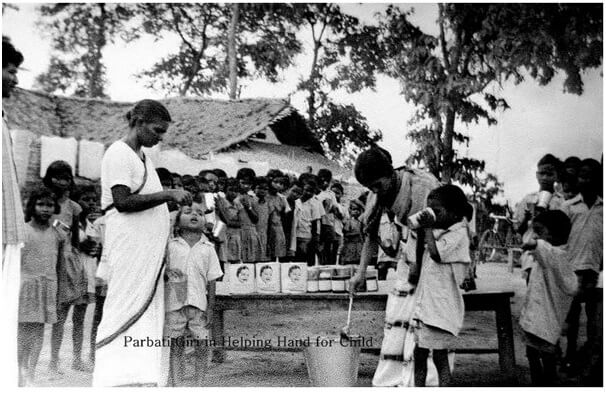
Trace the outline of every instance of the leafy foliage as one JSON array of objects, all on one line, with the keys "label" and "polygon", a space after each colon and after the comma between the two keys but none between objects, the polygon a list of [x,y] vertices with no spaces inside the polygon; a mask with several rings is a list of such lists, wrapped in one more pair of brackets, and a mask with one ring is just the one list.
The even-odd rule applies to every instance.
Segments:
[{"label": "leafy foliage", "polygon": [[427,166],[437,176],[447,183],[453,180],[472,185],[475,178],[474,174],[485,169],[482,161],[458,157],[456,146],[469,143],[469,137],[456,132],[455,125],[485,122],[489,125],[497,124],[494,111],[510,108],[508,102],[494,94],[494,89],[508,78],[519,84],[528,75],[542,85],[549,83],[557,71],[563,71],[566,76],[563,90],[580,95],[583,90],[581,71],[600,66],[602,61],[602,5],[551,4],[439,4],[438,35],[429,35],[410,22],[411,11],[404,11],[390,5],[380,18],[378,40],[369,42],[373,47],[371,53],[365,52],[362,57],[374,60],[378,70],[400,80],[404,97],[418,107],[418,112],[410,121],[412,129],[407,136],[419,146],[417,152],[411,156],[409,161]]},{"label": "leafy foliage", "polygon": [[52,38],[52,54],[50,64],[46,72],[36,77],[36,86],[46,91],[51,92],[59,91],[65,94],[87,97],[100,98],[107,97],[105,90],[106,80],[102,52],[106,45],[113,40],[121,32],[124,25],[130,18],[132,14],[128,5],[104,3],[59,3],[40,6],[38,10],[40,14],[40,29]]},{"label": "leafy foliage", "polygon": [[[227,90],[229,83],[229,75],[227,55],[227,36],[232,9],[229,5],[213,3],[149,3],[137,5],[137,13],[144,21],[137,33],[154,35],[158,41],[167,35],[174,34],[180,38],[180,46],[176,51],[163,58],[151,68],[138,74],[138,79],[143,79],[148,87],[182,95],[206,95]],[[288,18],[293,14],[289,4],[240,4],[237,40],[237,74],[239,78],[255,78],[260,77],[272,82],[278,81],[280,71],[292,65],[295,56],[303,49]]]},{"label": "leafy foliage", "polygon": [[[370,37],[376,33],[376,29],[362,24],[354,17],[343,13],[338,5],[329,3],[313,4],[299,4],[295,4],[296,16],[299,26],[310,31],[312,43],[312,64],[309,76],[300,80],[297,89],[306,92],[308,123],[323,144],[329,154],[344,165],[352,165],[359,151],[379,141],[383,137],[381,132],[370,129],[364,116],[351,104],[335,104],[330,97],[330,92],[343,88],[350,93],[356,92],[367,88],[374,89],[376,81],[374,59],[368,57],[372,47]],[[358,46],[365,46],[366,53],[358,50]],[[361,36],[366,40],[358,40]]]}]

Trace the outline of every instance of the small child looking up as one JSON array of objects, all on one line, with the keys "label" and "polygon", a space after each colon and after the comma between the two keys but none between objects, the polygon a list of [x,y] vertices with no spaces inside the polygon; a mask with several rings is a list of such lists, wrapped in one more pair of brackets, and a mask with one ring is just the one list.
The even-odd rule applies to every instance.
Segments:
[{"label": "small child looking up", "polygon": [[421,226],[425,231],[425,246],[418,285],[416,289],[418,306],[414,316],[420,325],[416,331],[417,346],[414,351],[415,367],[414,374],[415,386],[425,386],[429,351],[433,349],[433,361],[437,369],[440,386],[449,386],[451,382],[451,373],[448,361],[448,351],[454,347],[458,335],[463,325],[464,313],[464,306],[462,294],[459,288],[464,270],[470,262],[469,245],[469,237],[464,219],[467,212],[468,202],[462,190],[455,185],[445,185],[430,192],[427,199],[427,205],[435,213],[435,220],[427,213],[423,213],[419,221]]},{"label": "small child looking up", "polygon": [[531,256],[538,262],[530,272],[528,287],[520,318],[520,324],[525,334],[526,349],[530,368],[532,384],[536,386],[554,386],[557,377],[556,370],[556,357],[557,345],[566,315],[572,301],[572,297],[576,288],[576,280],[572,268],[569,263],[565,245],[570,234],[571,224],[569,218],[560,210],[548,210],[536,216],[532,222],[533,236],[523,244],[523,249],[530,251]]},{"label": "small child looking up", "polygon": [[[201,386],[210,360],[208,342],[215,292],[215,280],[223,275],[215,250],[214,244],[208,241],[203,234],[205,228],[204,207],[198,202],[191,205],[181,207],[177,220],[176,236],[169,240],[166,259],[166,305],[165,328],[166,335],[174,341],[189,334],[199,341],[194,348],[195,356],[194,374],[195,386]],[[185,364],[184,346],[178,344],[171,346],[169,383],[173,386],[184,386]]]}]

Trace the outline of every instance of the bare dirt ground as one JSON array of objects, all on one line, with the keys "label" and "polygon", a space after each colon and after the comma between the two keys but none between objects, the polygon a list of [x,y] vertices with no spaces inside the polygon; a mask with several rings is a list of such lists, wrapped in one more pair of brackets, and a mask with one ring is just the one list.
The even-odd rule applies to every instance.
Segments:
[{"label": "bare dirt ground", "polygon": [[[481,264],[478,268],[478,289],[497,289],[513,290],[515,294],[512,305],[516,360],[517,364],[513,379],[504,378],[499,369],[497,354],[456,354],[453,375],[455,386],[529,386],[528,364],[525,355],[519,327],[517,323],[524,294],[525,288],[519,269],[509,272],[505,263]],[[262,352],[228,351],[225,362],[219,364],[213,362],[205,380],[205,386],[240,386],[285,387],[310,386],[303,352]],[[246,314],[236,311],[226,313],[225,326],[226,333],[235,338],[271,339],[275,344],[277,335],[292,338],[334,334],[346,323],[346,312],[319,311],[315,313],[293,310],[283,313]],[[92,374],[72,370],[71,319],[66,324],[64,343],[61,352],[61,364],[64,374],[58,377],[50,375],[47,370],[50,350],[50,325],[46,328],[45,341],[37,371],[35,386],[56,386],[67,387],[91,385]],[[497,348],[494,312],[468,312],[458,348]],[[352,320],[352,331],[371,338],[379,347],[382,338],[383,312],[355,312],[355,302]],[[371,354],[361,354],[358,386],[370,386],[379,357]],[[88,355],[88,341],[93,307],[89,306],[86,322],[84,355]],[[563,386],[574,385],[574,381],[561,376]],[[580,343],[584,341],[584,330],[580,329]]]}]

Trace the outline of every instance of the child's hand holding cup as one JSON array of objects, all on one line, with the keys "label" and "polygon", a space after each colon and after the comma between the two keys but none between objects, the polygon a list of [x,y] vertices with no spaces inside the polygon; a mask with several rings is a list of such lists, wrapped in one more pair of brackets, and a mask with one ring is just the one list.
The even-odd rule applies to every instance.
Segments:
[{"label": "child's hand holding cup", "polygon": [[416,213],[409,217],[407,221],[408,227],[411,229],[415,229],[431,227],[435,221],[436,217],[434,211],[428,207]]}]

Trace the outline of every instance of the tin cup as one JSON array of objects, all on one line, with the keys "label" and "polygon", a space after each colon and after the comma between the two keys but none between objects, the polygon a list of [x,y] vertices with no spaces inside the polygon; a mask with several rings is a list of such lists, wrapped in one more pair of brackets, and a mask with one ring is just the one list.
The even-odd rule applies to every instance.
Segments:
[{"label": "tin cup", "polygon": [[212,233],[214,237],[219,237],[225,232],[226,228],[227,227],[225,223],[217,219],[213,229],[213,231]]},{"label": "tin cup", "polygon": [[423,213],[428,213],[431,217],[434,222],[436,217],[434,211],[430,208],[428,207],[410,216],[407,220],[407,224],[410,229],[416,229],[420,228],[420,223],[419,223],[421,215],[425,214]]},{"label": "tin cup", "polygon": [[538,200],[536,206],[540,208],[548,208],[549,203],[553,194],[548,191],[544,190],[545,191],[540,191],[538,195]]}]

